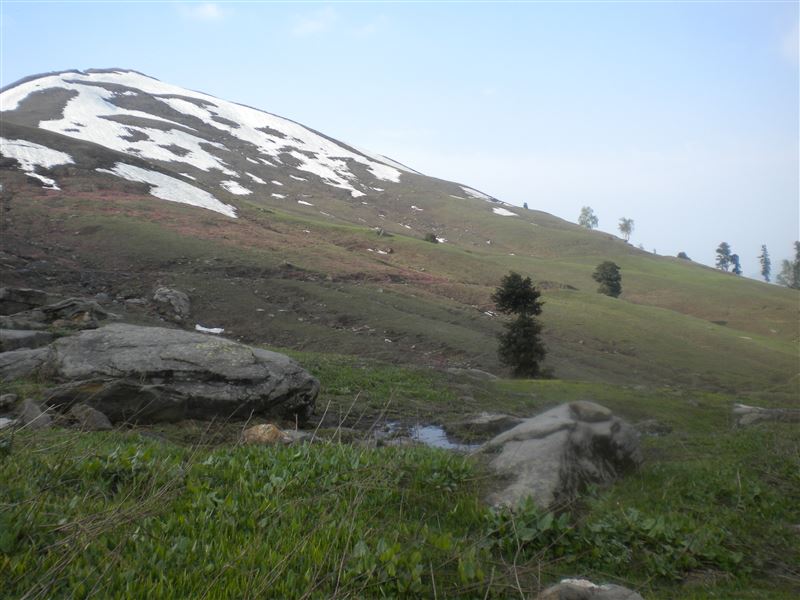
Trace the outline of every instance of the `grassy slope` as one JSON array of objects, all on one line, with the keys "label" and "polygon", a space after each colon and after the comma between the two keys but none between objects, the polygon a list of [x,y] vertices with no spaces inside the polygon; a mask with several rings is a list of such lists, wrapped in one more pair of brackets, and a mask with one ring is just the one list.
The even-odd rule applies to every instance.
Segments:
[{"label": "grassy slope", "polygon": [[[242,218],[234,222],[205,211],[114,192],[67,192],[62,197],[19,195],[11,212],[19,246],[43,256],[75,256],[74,268],[94,288],[147,296],[153,284],[175,285],[191,291],[197,319],[207,325],[222,326],[235,337],[289,347],[370,355],[392,360],[430,364],[461,363],[497,370],[493,340],[503,321],[483,314],[492,307],[489,295],[509,268],[528,274],[545,288],[544,326],[550,364],[560,377],[617,382],[649,382],[744,391],[767,389],[797,390],[797,292],[728,275],[683,261],[645,254],[604,233],[589,232],[532,210],[537,227],[519,218],[501,218],[486,212],[486,205],[469,213],[472,231],[492,227],[508,248],[460,240],[434,245],[403,233],[380,237],[368,228],[263,206],[242,209]],[[599,259],[614,259],[623,267],[623,296],[616,300],[596,294],[590,272]],[[60,272],[61,280],[74,283],[77,273]],[[368,250],[393,250],[384,256]],[[40,218],[46,209],[51,219]]]}]

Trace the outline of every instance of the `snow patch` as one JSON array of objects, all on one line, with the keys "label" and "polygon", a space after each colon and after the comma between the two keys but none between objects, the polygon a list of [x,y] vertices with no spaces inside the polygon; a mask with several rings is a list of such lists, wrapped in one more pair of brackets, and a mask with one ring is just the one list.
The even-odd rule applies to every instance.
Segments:
[{"label": "snow patch", "polygon": [[283,186],[284,184],[276,180],[272,180],[271,183],[278,186]]},{"label": "snow patch", "polygon": [[157,172],[118,162],[113,169],[97,169],[98,172],[108,173],[132,181],[147,183],[151,185],[150,194],[156,197],[169,201],[186,204],[218,212],[236,219],[236,212],[234,207],[221,202],[209,193],[179,179]]},{"label": "snow patch", "polygon": [[57,190],[60,189],[53,179],[40,175],[35,172],[36,167],[49,168],[64,164],[74,164],[73,160],[69,154],[52,149],[45,146],[24,140],[11,140],[4,138],[0,138],[0,152],[3,156],[15,159],[19,164],[21,169],[29,176],[40,180],[46,188]]},{"label": "snow patch", "polygon": [[225,180],[220,183],[220,186],[230,193],[237,195],[247,195],[252,194],[252,191],[244,187],[237,182],[233,180]]},{"label": "snow patch", "polygon": [[179,173],[180,175],[189,179],[197,181],[196,180],[196,178],[191,175],[187,173]]},{"label": "snow patch", "polygon": [[503,208],[495,207],[493,207],[492,210],[493,213],[500,216],[519,216],[515,213],[510,211]]},{"label": "snow patch", "polygon": [[289,177],[295,180],[300,181],[307,181],[307,179],[305,178],[293,175],[289,175]]},{"label": "snow patch", "polygon": [[309,206],[313,206],[315,205],[311,203],[306,201],[300,200],[298,200],[297,203],[302,205]]},{"label": "snow patch", "polygon": [[261,184],[266,185],[266,181],[251,173],[247,172],[246,175],[251,178],[254,182]]},{"label": "snow patch", "polygon": [[283,199],[287,197],[286,196],[282,194],[275,193],[271,193],[271,196],[279,199]]},{"label": "snow patch", "polygon": [[440,243],[446,243],[448,240],[446,238],[442,237],[436,237],[437,242]]},{"label": "snow patch", "polygon": [[490,201],[494,199],[493,198],[483,193],[468,187],[464,186],[460,186],[463,191],[469,196],[473,198]]},{"label": "snow patch", "polygon": [[416,211],[420,211],[420,212],[424,210],[425,209],[420,208],[415,205],[412,205],[411,208]]},{"label": "snow patch", "polygon": [[195,330],[199,332],[205,333],[216,334],[220,334],[224,332],[224,328],[211,328],[205,327],[199,324],[195,324]]}]

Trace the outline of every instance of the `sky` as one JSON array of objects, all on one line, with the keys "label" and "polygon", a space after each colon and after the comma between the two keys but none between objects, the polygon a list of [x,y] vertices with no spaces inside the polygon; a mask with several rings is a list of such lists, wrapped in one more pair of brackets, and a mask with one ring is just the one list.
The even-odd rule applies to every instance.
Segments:
[{"label": "sky", "polygon": [[549,2],[50,2],[2,0],[0,7],[0,82],[3,86],[29,75],[56,70],[119,67],[134,69],[168,82],[259,108],[299,122],[349,144],[384,154],[429,175],[464,183],[510,203],[545,211],[575,223],[583,206],[593,207],[601,230],[616,234],[620,217],[634,219],[632,243],[668,256],[684,250],[692,259],[713,266],[717,245],[725,240],[740,257],[745,275],[758,277],[761,244],[767,244],[776,273],[800,236],[800,34],[800,3],[795,1]]}]

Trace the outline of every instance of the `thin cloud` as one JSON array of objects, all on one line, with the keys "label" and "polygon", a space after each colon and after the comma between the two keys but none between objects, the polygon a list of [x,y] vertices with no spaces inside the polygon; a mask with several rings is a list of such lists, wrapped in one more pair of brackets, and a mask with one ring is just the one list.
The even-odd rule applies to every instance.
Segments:
[{"label": "thin cloud", "polygon": [[330,7],[325,8],[302,15],[297,18],[295,23],[290,30],[293,35],[303,37],[320,34],[333,29],[338,19],[337,13]]},{"label": "thin cloud", "polygon": [[184,17],[195,20],[204,21],[216,21],[224,18],[224,12],[218,3],[208,2],[207,3],[191,4],[185,4],[181,5],[181,12]]}]

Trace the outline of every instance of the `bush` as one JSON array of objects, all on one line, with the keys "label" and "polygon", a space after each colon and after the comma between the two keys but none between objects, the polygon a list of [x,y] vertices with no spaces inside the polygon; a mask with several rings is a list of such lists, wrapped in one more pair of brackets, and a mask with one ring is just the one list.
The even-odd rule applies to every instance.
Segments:
[{"label": "bush", "polygon": [[594,280],[600,283],[597,292],[613,297],[618,297],[622,291],[620,267],[611,261],[604,261],[598,265],[592,276]]}]

